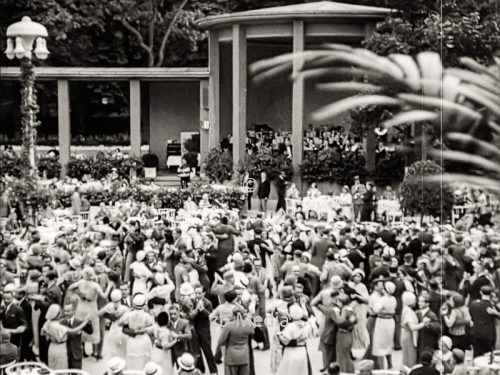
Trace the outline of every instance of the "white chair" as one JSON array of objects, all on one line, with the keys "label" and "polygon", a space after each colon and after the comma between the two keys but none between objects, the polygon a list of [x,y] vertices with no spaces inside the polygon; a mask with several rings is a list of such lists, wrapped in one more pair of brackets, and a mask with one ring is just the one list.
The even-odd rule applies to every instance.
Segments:
[{"label": "white chair", "polygon": [[7,367],[5,370],[5,374],[8,375],[16,375],[19,373],[23,373],[23,371],[29,371],[29,373],[35,373],[34,370],[37,370],[44,369],[49,371],[48,374],[55,374],[49,368],[42,363],[36,362],[19,362],[21,363],[16,363]]},{"label": "white chair", "polygon": [[176,214],[176,210],[174,209],[169,208],[166,208],[162,209],[158,209],[157,212],[157,220],[166,220],[164,219],[171,221],[175,220]]},{"label": "white chair", "polygon": [[75,369],[65,369],[63,370],[54,370],[53,372],[54,374],[67,375],[91,375],[86,371]]},{"label": "white chair", "polygon": [[5,372],[6,368],[15,364],[16,363],[15,359],[14,361],[8,363],[0,366],[0,375],[3,375]]},{"label": "white chair", "polygon": [[297,206],[302,204],[301,200],[297,199],[286,198],[285,200],[287,209],[286,212],[287,215],[294,215],[297,209]]},{"label": "white chair", "polygon": [[86,212],[82,212],[81,211],[80,216],[83,221],[89,221],[90,219],[90,211],[84,211]]}]

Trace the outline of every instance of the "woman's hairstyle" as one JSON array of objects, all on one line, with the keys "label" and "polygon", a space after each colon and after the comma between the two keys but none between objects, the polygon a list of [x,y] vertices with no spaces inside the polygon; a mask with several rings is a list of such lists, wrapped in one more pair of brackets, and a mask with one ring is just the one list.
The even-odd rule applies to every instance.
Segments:
[{"label": "woman's hairstyle", "polygon": [[159,313],[156,319],[157,322],[160,327],[163,327],[167,325],[170,319],[168,313],[165,311],[163,311]]},{"label": "woman's hairstyle", "polygon": [[96,277],[94,269],[90,267],[85,267],[82,271],[82,276],[84,280],[94,280]]},{"label": "woman's hairstyle", "polygon": [[48,309],[46,313],[46,321],[51,321],[57,319],[58,315],[59,316],[61,309],[61,307],[57,304],[51,304]]},{"label": "woman's hairstyle", "polygon": [[457,308],[461,307],[465,305],[465,300],[463,296],[461,294],[457,293],[453,293],[452,298],[453,304],[454,302],[454,307]]}]

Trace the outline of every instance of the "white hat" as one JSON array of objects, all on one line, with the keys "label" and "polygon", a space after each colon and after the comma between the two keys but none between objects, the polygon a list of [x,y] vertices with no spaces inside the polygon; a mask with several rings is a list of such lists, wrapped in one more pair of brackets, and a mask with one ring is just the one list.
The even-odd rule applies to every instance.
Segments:
[{"label": "white hat", "polygon": [[118,357],[114,357],[109,360],[108,365],[108,371],[112,374],[116,374],[122,371],[126,366],[126,361],[123,359]]},{"label": "white hat", "polygon": [[143,370],[144,374],[147,375],[162,375],[162,369],[159,365],[154,362],[148,362],[145,366]]},{"label": "white hat", "polygon": [[17,288],[16,288],[15,284],[11,283],[10,283],[5,286],[3,291],[5,292],[3,293],[11,293],[15,292]]},{"label": "white hat", "polygon": [[177,359],[177,363],[181,370],[190,371],[194,369],[195,367],[195,361],[193,356],[189,353],[184,353]]},{"label": "white hat", "polygon": [[80,262],[79,258],[73,258],[69,260],[69,265],[74,269],[80,269],[81,267],[81,260]]},{"label": "white hat", "polygon": [[110,300],[113,302],[117,302],[121,301],[122,297],[122,293],[120,289],[114,289],[110,294]]},{"label": "white hat", "polygon": [[146,255],[145,251],[141,250],[136,253],[136,260],[138,261],[142,261],[144,260]]},{"label": "white hat", "polygon": [[290,317],[295,321],[300,320],[302,319],[304,315],[304,311],[300,306],[296,305],[292,305],[291,307],[290,305],[289,311]]},{"label": "white hat", "polygon": [[387,281],[384,283],[384,287],[386,291],[386,292],[392,295],[394,294],[396,289],[396,285],[392,282],[391,281]]},{"label": "white hat", "polygon": [[186,282],[182,283],[184,284],[181,284],[179,292],[181,296],[189,296],[193,294],[194,293],[194,289],[190,283]]},{"label": "white hat", "polygon": [[165,283],[165,278],[162,273],[157,272],[156,274],[155,272],[154,279],[155,283],[159,285],[164,285]]},{"label": "white hat", "polygon": [[450,350],[453,348],[453,343],[451,338],[447,336],[442,336],[440,340],[441,340],[442,345],[446,347]]},{"label": "white hat", "polygon": [[333,288],[338,289],[342,288],[343,284],[343,282],[342,278],[338,275],[333,275],[330,280],[330,283]]},{"label": "white hat", "polygon": [[135,308],[140,308],[144,307],[145,303],[146,303],[146,299],[143,293],[138,293],[133,296],[132,303]]}]

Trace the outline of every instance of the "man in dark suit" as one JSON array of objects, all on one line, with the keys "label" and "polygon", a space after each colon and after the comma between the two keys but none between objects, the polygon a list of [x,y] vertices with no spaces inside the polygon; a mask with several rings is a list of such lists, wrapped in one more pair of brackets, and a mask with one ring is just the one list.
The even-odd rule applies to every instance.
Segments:
[{"label": "man in dark suit", "polygon": [[45,278],[47,282],[48,286],[46,291],[44,295],[46,298],[46,302],[50,307],[50,304],[56,304],[61,305],[63,300],[63,294],[60,288],[57,284],[58,275],[56,271],[51,270],[46,273]]},{"label": "man in dark suit", "polygon": [[[202,285],[195,286],[195,305],[191,312],[191,320],[193,324],[193,343],[199,347],[200,351],[204,355],[211,374],[217,373],[217,369],[211,347],[211,333],[209,316],[213,309],[212,304],[206,297]],[[197,366],[203,374],[205,370],[203,359],[200,357],[197,363]]]},{"label": "man in dark suit", "polygon": [[326,306],[320,303],[317,307],[324,315],[324,327],[320,337],[320,349],[323,355],[323,369],[326,369],[330,363],[337,361],[336,354],[336,342],[337,326],[335,322],[335,318],[334,313],[332,306]]},{"label": "man in dark suit", "polygon": [[172,333],[172,338],[177,341],[175,345],[171,348],[172,360],[174,365],[176,364],[177,360],[184,352],[189,351],[190,346],[190,342],[192,338],[192,333],[191,328],[188,321],[180,317],[180,309],[178,304],[172,304],[169,309],[170,320],[168,326]]},{"label": "man in dark suit", "polygon": [[259,182],[257,191],[257,195],[259,199],[259,211],[266,213],[267,211],[267,203],[270,195],[271,187],[270,181],[267,177],[266,171],[262,171],[261,173],[261,177]]},{"label": "man in dark suit", "polygon": [[430,302],[427,294],[421,294],[418,299],[418,305],[419,309],[417,313],[419,321],[418,329],[419,331],[417,347],[418,354],[421,359],[424,352],[429,352],[433,353],[438,347],[438,341],[441,335],[441,326],[440,321],[436,314],[430,309]]},{"label": "man in dark suit", "polygon": [[22,338],[22,334],[28,327],[25,315],[23,309],[15,302],[13,294],[15,287],[8,284],[4,290],[2,307],[0,311],[0,319],[3,329],[11,335],[10,342],[18,347],[21,347]]},{"label": "man in dark suit", "polygon": [[222,348],[224,353],[224,358],[225,374],[249,375],[251,372],[251,359],[252,355],[251,351],[250,338],[254,332],[254,328],[253,323],[245,318],[245,311],[240,307],[236,307],[233,311],[233,320],[229,321],[223,328],[219,340],[219,344]]},{"label": "man in dark suit", "polygon": [[20,361],[34,361],[36,357],[32,350],[33,330],[33,323],[32,318],[33,312],[32,307],[30,303],[27,298],[27,294],[25,288],[19,288],[16,292],[16,298],[20,307],[23,311],[26,321],[27,325],[25,331],[21,335]]},{"label": "man in dark suit", "polygon": [[327,253],[329,248],[337,249],[336,244],[331,240],[330,233],[330,228],[324,228],[320,230],[320,234],[319,232],[320,237],[318,240],[314,241],[312,246],[311,253],[312,257],[311,259],[311,263],[320,269],[322,268],[325,262]]},{"label": "man in dark suit", "polygon": [[277,212],[281,209],[283,209],[286,213],[286,202],[285,198],[286,194],[286,188],[285,175],[283,171],[281,171],[276,181],[277,197],[277,201],[276,212]]},{"label": "man in dark suit", "polygon": [[[79,333],[69,334],[67,341],[68,367],[70,369],[82,369],[82,359],[83,355],[82,338],[82,332],[77,332]],[[66,304],[63,309],[64,314],[64,318],[60,322],[61,324],[66,326],[70,328],[74,328],[84,323],[74,317],[75,313],[75,307],[71,304]],[[88,334],[93,334],[93,329],[90,321],[82,330]]]},{"label": "man in dark suit", "polygon": [[421,356],[420,364],[416,366],[410,371],[409,375],[438,375],[440,374],[434,366],[432,362],[432,356],[431,352],[423,352]]}]

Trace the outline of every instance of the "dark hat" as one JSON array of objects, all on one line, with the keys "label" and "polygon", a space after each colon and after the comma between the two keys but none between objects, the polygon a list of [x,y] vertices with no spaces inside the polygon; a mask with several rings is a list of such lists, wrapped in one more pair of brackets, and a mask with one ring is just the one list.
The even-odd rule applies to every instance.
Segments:
[{"label": "dark hat", "polygon": [[481,287],[481,290],[480,288],[482,294],[489,295],[493,292],[493,288],[492,287],[488,285],[485,285]]},{"label": "dark hat", "polygon": [[431,352],[426,351],[421,354],[421,360],[420,362],[425,365],[428,365],[432,363],[432,360],[433,356]]}]

